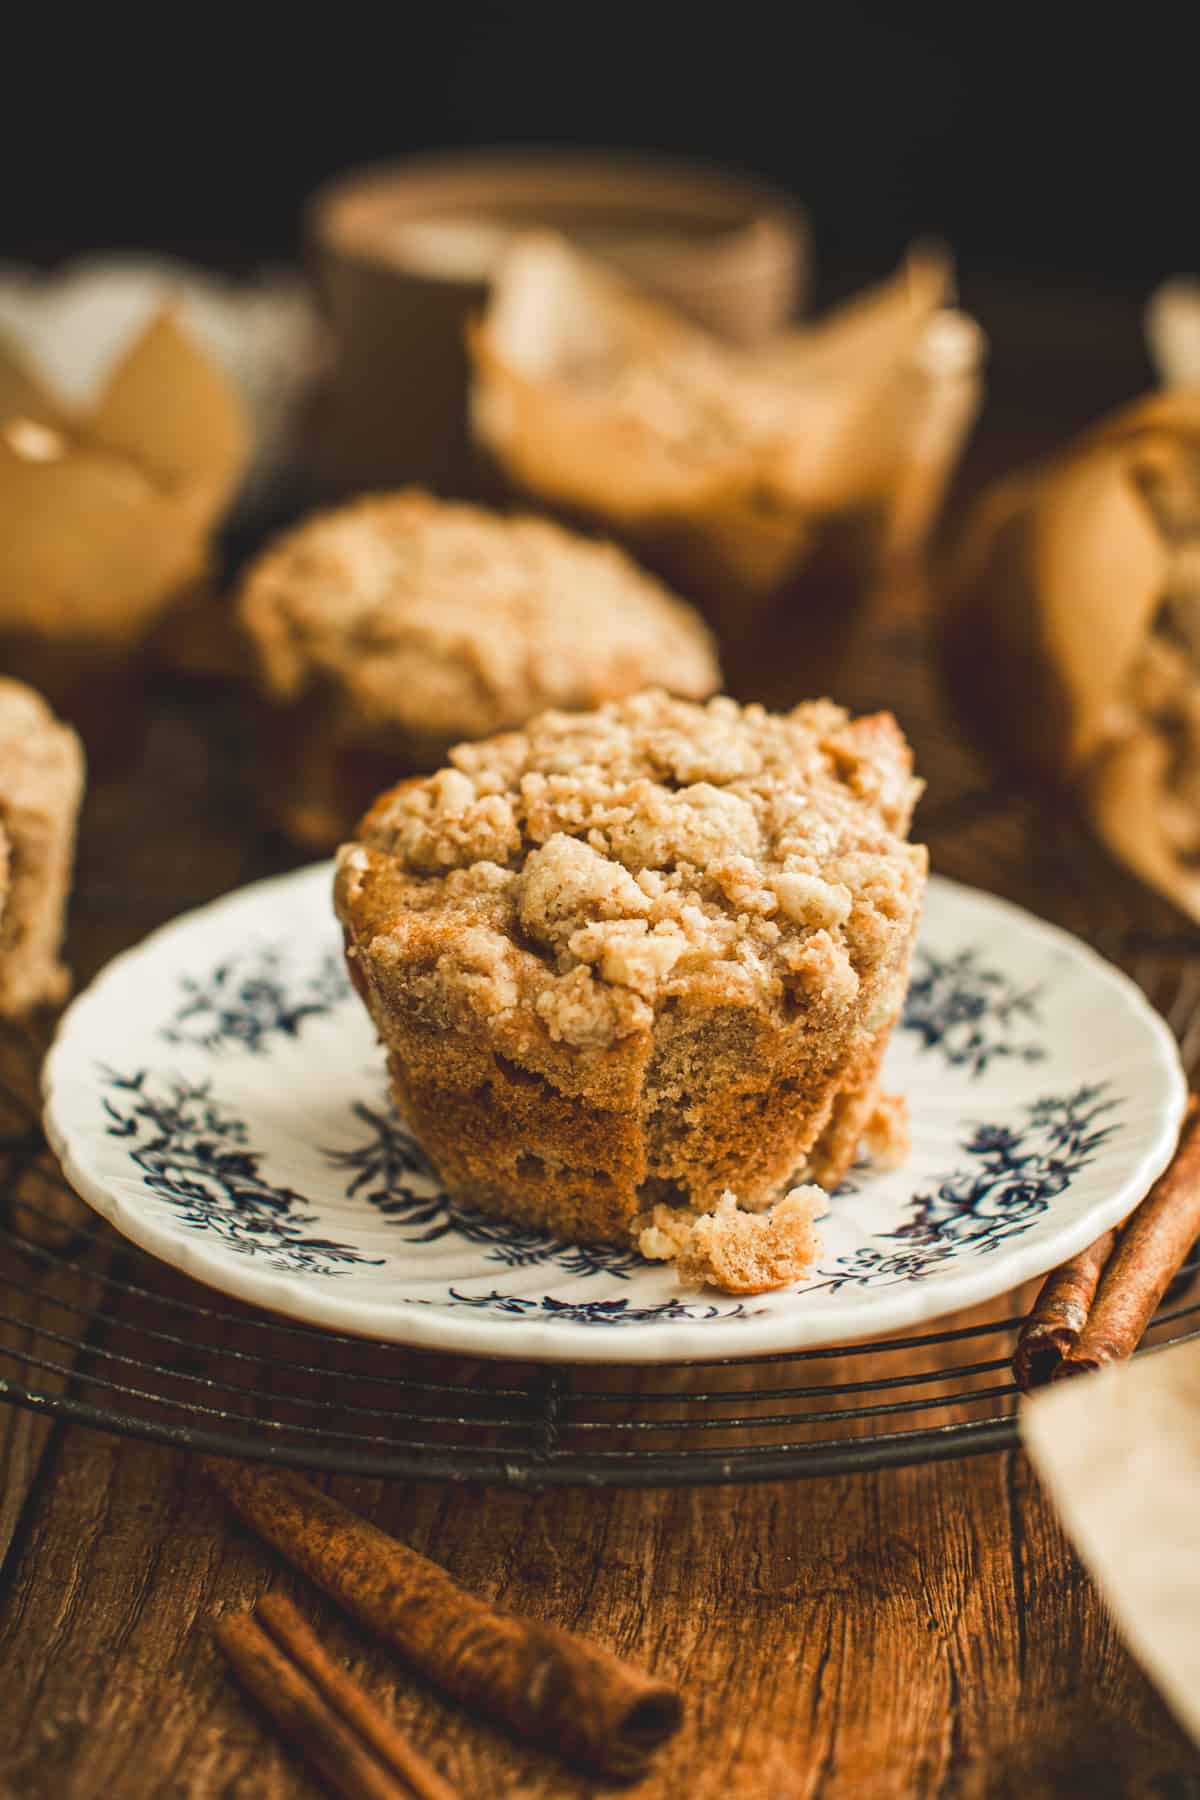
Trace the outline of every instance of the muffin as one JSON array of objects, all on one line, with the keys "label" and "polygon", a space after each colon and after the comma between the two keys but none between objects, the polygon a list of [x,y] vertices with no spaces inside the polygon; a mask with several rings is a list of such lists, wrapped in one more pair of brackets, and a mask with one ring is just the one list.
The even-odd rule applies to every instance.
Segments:
[{"label": "muffin", "polygon": [[39,1003],[61,1001],[68,987],[68,975],[59,958],[73,859],[77,816],[83,789],[85,760],[76,733],[59,722],[36,693],[16,681],[0,678],[0,1014],[9,1017],[24,1015]]},{"label": "muffin", "polygon": [[914,251],[894,279],[821,320],[749,349],[730,346],[548,234],[520,238],[500,265],[486,309],[470,330],[473,432],[482,450],[516,489],[613,533],[729,629],[740,628],[806,568],[813,576],[812,597],[824,600],[827,584],[813,565],[838,539],[864,570],[920,548],[979,401],[982,342],[977,326],[948,308],[953,274],[944,255]]},{"label": "muffin", "polygon": [[507,517],[410,490],[321,513],[277,541],[249,570],[240,598],[240,620],[253,643],[275,749],[277,811],[288,833],[317,848],[344,839],[373,795],[400,773],[437,768],[454,744],[516,726],[547,706],[588,707],[622,697],[652,682],[688,698],[707,698],[721,683],[713,640],[696,614],[617,549],[533,517]]},{"label": "muffin", "polygon": [[[248,454],[248,427],[236,394],[168,309],[157,313],[118,356],[91,403],[78,408],[50,391],[0,342],[0,668],[29,682],[81,733],[93,754],[127,753],[136,743],[149,638],[177,601],[211,577],[214,535]],[[79,376],[96,361],[112,321],[63,312],[45,299],[39,333],[46,353],[59,342],[58,366]],[[59,341],[56,325],[70,321],[84,334]]]},{"label": "muffin", "polygon": [[458,747],[436,776],[404,782],[380,798],[339,856],[334,892],[352,976],[385,1045],[396,1103],[451,1191],[483,1209],[578,1240],[629,1244],[653,1227],[658,1256],[677,1253],[687,1233],[671,1230],[672,1214],[708,1215],[730,1189],[744,1211],[763,1210],[801,1178],[831,1189],[843,1176],[876,1109],[880,1063],[904,996],[926,874],[926,850],[905,840],[918,791],[906,742],[889,713],[854,720],[831,701],[808,702],[781,716],[720,697],[698,706],[652,690],[588,713],[544,712],[521,731]]},{"label": "muffin", "polygon": [[984,493],[969,516],[944,581],[943,650],[947,676],[965,722],[1012,762],[1077,799],[1098,837],[1133,873],[1195,919],[1200,919],[1200,389],[1181,387],[1152,394],[1122,408],[1047,460],[1005,478]]}]

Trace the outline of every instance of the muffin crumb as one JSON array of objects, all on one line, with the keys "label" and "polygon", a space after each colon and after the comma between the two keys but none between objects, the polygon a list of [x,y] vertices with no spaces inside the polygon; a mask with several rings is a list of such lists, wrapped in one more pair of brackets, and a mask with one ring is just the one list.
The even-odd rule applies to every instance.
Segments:
[{"label": "muffin crumb", "polygon": [[862,1145],[873,1167],[881,1171],[889,1171],[901,1167],[911,1151],[911,1134],[909,1108],[905,1096],[880,1094],[864,1128]]},{"label": "muffin crumb", "polygon": [[828,1202],[825,1192],[814,1184],[793,1188],[768,1211],[757,1213],[740,1210],[736,1194],[726,1189],[713,1212],[694,1219],[675,1253],[676,1272],[681,1286],[710,1286],[732,1294],[752,1295],[782,1288],[802,1278],[812,1267],[821,1247],[813,1223]]},{"label": "muffin crumb", "polygon": [[644,1258],[653,1261],[674,1261],[687,1245],[697,1221],[697,1215],[685,1207],[673,1207],[659,1202],[649,1211],[646,1224],[635,1223],[637,1249]]}]

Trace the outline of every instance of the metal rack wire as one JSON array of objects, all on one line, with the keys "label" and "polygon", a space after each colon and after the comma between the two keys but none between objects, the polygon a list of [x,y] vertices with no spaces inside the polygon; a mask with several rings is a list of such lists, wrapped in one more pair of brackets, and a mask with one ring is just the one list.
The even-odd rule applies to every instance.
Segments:
[{"label": "metal rack wire", "polygon": [[[1008,1366],[1017,1316],[1010,1305],[941,1331],[836,1349],[649,1369],[569,1367],[457,1360],[319,1331],[224,1301],[119,1240],[101,1223],[71,1213],[64,1180],[29,1133],[7,1146],[0,1234],[0,1398],[37,1412],[164,1444],[367,1475],[540,1485],[638,1486],[723,1483],[842,1473],[1002,1449],[1015,1442],[1015,1389]],[[1180,1283],[1152,1328],[1150,1347],[1200,1336],[1200,1299],[1179,1295]]]}]

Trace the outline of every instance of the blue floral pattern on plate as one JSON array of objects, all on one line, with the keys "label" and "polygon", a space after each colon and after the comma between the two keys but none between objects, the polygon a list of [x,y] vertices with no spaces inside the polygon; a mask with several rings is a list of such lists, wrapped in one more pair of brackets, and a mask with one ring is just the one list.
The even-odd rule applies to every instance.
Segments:
[{"label": "blue floral pattern on plate", "polygon": [[595,1301],[571,1302],[544,1296],[539,1300],[497,1293],[467,1296],[452,1289],[451,1294],[457,1304],[475,1308],[486,1308],[491,1316],[503,1319],[527,1319],[532,1315],[547,1323],[576,1324],[609,1327],[681,1320],[692,1321],[741,1319],[755,1311],[739,1301],[731,1305],[685,1303],[679,1300],[665,1301],[653,1306],[631,1306],[625,1297]]},{"label": "blue floral pattern on plate", "polygon": [[363,1256],[352,1245],[306,1234],[305,1228],[317,1218],[296,1190],[271,1184],[260,1172],[261,1155],[249,1147],[248,1127],[214,1097],[209,1083],[151,1079],[146,1070],[126,1075],[102,1067],[99,1071],[108,1135],[123,1142],[133,1163],[143,1172],[146,1189],[168,1201],[187,1230],[213,1234],[234,1254],[261,1258],[269,1269],[319,1276],[339,1275],[350,1265],[382,1261]]},{"label": "blue floral pattern on plate", "polygon": [[860,1164],[826,1209],[818,1268],[794,1289],[750,1298],[681,1291],[668,1267],[645,1262],[628,1247],[576,1245],[492,1218],[447,1195],[387,1100],[380,1049],[344,975],[325,866],[250,888],[172,925],[112,965],[70,1011],[48,1065],[47,1124],[76,1186],[122,1230],[156,1254],[227,1292],[323,1326],[437,1348],[570,1360],[662,1360],[807,1348],[904,1329],[995,1297],[1054,1264],[1120,1218],[1166,1160],[1183,1106],[1184,1082],[1168,1031],[1131,984],[1074,940],[989,897],[933,880],[907,1008],[889,1051],[884,1087],[908,1095],[914,1146],[905,1167],[885,1174]]},{"label": "blue floral pattern on plate", "polygon": [[1027,1104],[1019,1126],[971,1124],[960,1150],[971,1162],[953,1170],[930,1191],[913,1194],[910,1219],[882,1237],[905,1246],[893,1252],[875,1245],[861,1247],[803,1291],[921,1280],[939,1266],[965,1252],[995,1253],[1006,1240],[1028,1231],[1121,1126],[1112,1116],[1119,1104],[1102,1084],[1081,1087],[1066,1096],[1044,1097]]},{"label": "blue floral pattern on plate", "polygon": [[297,979],[291,969],[287,943],[278,941],[259,944],[249,951],[223,959],[199,977],[186,973],[178,977],[179,997],[161,1029],[161,1038],[169,1044],[216,1052],[235,1047],[262,1054],[275,1036],[295,1038],[307,1019],[323,1016],[352,994],[343,956],[336,950],[325,950],[305,977]]},{"label": "blue floral pattern on plate", "polygon": [[970,943],[944,955],[919,944],[901,1022],[902,1029],[917,1036],[925,1050],[936,1051],[950,1068],[963,1068],[976,1077],[983,1075],[995,1059],[1015,1057],[1026,1062],[1043,1061],[1047,1052],[1043,1039],[1028,1034],[1039,1025],[1038,989],[1016,981],[988,961],[985,949]]}]

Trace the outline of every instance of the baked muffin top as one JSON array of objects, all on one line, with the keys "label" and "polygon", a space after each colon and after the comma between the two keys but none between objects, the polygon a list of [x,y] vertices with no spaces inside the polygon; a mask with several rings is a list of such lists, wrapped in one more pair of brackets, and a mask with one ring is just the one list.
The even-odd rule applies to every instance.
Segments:
[{"label": "baked muffin top", "polygon": [[544,712],[522,730],[454,749],[447,769],[384,794],[339,857],[338,908],[359,951],[379,963],[421,970],[422,1003],[442,1015],[501,1026],[528,1015],[556,1041],[596,1051],[650,1027],[665,1004],[766,1008],[779,1022],[864,1011],[863,1027],[875,1030],[893,1015],[901,997],[890,989],[919,908],[926,857],[904,839],[919,791],[906,742],[890,713],[856,720],[830,701],[807,702],[780,716],[721,697],[699,706],[652,689],[589,713]]},{"label": "baked muffin top", "polygon": [[505,516],[409,490],[367,499],[316,516],[281,538],[250,568],[240,599],[241,620],[255,642],[265,687],[279,701],[295,700],[311,687],[334,697],[365,731],[392,726],[443,749],[460,737],[479,737],[520,723],[544,706],[593,706],[656,681],[688,697],[703,698],[720,684],[713,638],[694,611],[617,549],[531,516]]}]

